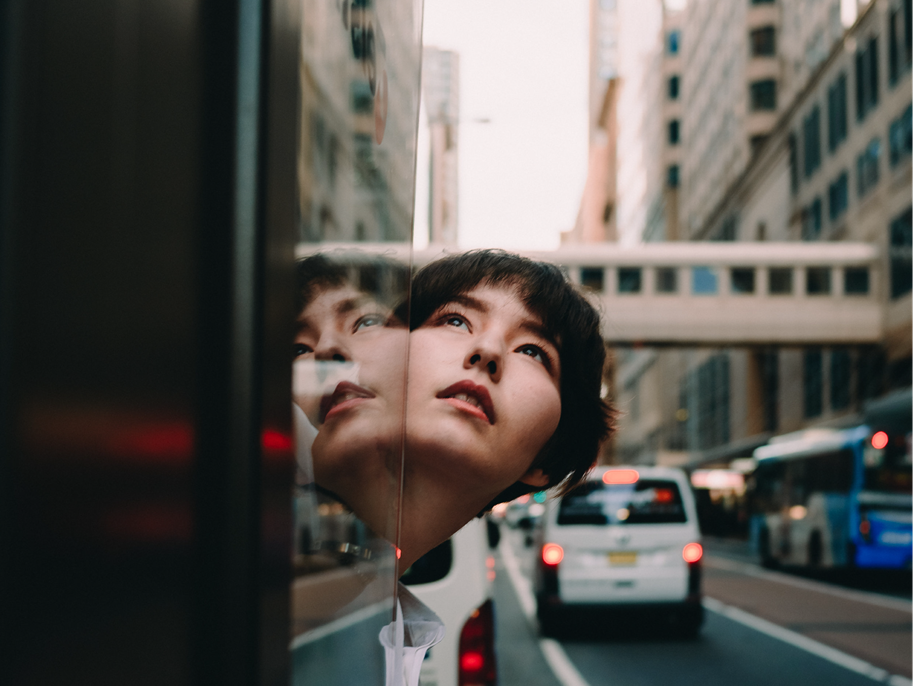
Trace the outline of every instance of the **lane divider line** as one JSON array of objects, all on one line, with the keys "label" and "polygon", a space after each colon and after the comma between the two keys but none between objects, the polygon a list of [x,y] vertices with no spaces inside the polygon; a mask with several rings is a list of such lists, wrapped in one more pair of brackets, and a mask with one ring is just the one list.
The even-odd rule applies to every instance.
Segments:
[{"label": "lane divider line", "polygon": [[298,635],[291,641],[290,649],[294,650],[302,646],[313,642],[332,634],[350,627],[383,612],[391,613],[392,603],[391,599],[386,599],[367,606],[317,628]]},{"label": "lane divider line", "polygon": [[794,577],[784,573],[761,569],[752,564],[721,557],[707,553],[705,563],[708,567],[728,571],[740,572],[747,575],[812,591],[831,595],[845,599],[869,604],[911,614],[913,610],[912,602],[903,599],[884,596],[874,593],[836,587],[823,583]]},{"label": "lane divider line", "polygon": [[751,614],[736,607],[727,605],[713,598],[705,597],[702,605],[708,610],[724,616],[748,627],[840,666],[879,682],[891,684],[895,686],[912,686],[912,681],[899,675],[890,675],[888,671],[820,642]]},{"label": "lane divider line", "polygon": [[[506,541],[507,537],[502,536],[498,548],[503,564],[520,605],[527,621],[536,634],[540,632],[536,620],[536,603],[530,582],[524,577],[510,544]],[[590,686],[571,661],[560,643],[553,639],[545,638],[539,638],[539,645],[545,659],[559,682],[564,686]]]}]

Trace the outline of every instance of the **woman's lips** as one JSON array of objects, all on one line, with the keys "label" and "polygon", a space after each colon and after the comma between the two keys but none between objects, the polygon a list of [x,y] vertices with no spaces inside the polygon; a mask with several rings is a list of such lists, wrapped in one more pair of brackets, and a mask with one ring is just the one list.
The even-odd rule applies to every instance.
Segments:
[{"label": "woman's lips", "polygon": [[496,419],[494,408],[489,392],[484,386],[478,385],[470,381],[465,380],[453,384],[437,394],[436,398],[445,400],[458,409],[485,420],[490,424],[494,424]]},{"label": "woman's lips", "polygon": [[321,400],[319,414],[319,421],[323,424],[330,417],[358,404],[365,399],[375,398],[375,394],[363,387],[347,381],[343,381],[337,384],[332,394],[324,395]]}]

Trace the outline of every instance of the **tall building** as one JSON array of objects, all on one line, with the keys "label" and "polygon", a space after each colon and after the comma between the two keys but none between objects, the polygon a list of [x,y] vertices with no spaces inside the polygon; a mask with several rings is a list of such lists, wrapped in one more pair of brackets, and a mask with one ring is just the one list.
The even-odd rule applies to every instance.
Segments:
[{"label": "tall building", "polygon": [[769,0],[690,0],[685,11],[682,32],[683,71],[681,80],[684,118],[671,123],[671,139],[679,136],[682,153],[678,220],[683,239],[734,240],[732,228],[725,226],[720,234],[702,233],[709,216],[727,188],[747,166],[756,151],[842,35],[845,22],[857,12],[857,3],[844,0],[808,0],[785,3]]},{"label": "tall building", "polygon": [[458,211],[458,143],[459,121],[459,55],[455,52],[428,46],[423,49],[422,84],[430,136],[429,193],[428,213],[429,243],[453,246],[457,243]]},{"label": "tall building", "polygon": [[879,246],[882,257],[876,269],[848,268],[827,279],[813,267],[799,279],[772,272],[743,288],[772,295],[820,297],[828,308],[831,294],[876,299],[882,308],[883,332],[878,345],[662,351],[636,350],[619,356],[617,398],[626,413],[617,442],[617,455],[628,461],[662,461],[678,454],[692,464],[728,461],[746,455],[771,436],[812,427],[839,427],[863,423],[866,408],[912,394],[912,4],[904,0],[875,1],[864,6],[858,19],[824,57],[817,54],[816,71],[798,89],[745,168],[719,190],[720,199],[695,228],[695,235],[746,241],[866,242]]}]

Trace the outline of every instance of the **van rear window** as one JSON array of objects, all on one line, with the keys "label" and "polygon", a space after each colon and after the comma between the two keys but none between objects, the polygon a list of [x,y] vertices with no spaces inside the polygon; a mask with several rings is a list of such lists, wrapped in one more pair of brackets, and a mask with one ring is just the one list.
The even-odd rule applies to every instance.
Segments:
[{"label": "van rear window", "polygon": [[430,583],[443,579],[451,570],[453,561],[452,540],[448,539],[422,556],[401,575],[400,581],[406,585],[414,585]]},{"label": "van rear window", "polygon": [[642,479],[632,484],[605,484],[601,482],[586,482],[563,497],[560,503],[557,521],[558,525],[610,525],[686,523],[686,515],[678,484],[674,481],[658,479]]}]

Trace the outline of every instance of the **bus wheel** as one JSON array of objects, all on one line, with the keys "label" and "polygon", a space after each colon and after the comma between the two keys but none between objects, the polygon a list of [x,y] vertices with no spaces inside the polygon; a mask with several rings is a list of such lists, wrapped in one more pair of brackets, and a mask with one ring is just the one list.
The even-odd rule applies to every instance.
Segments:
[{"label": "bus wheel", "polygon": [[822,535],[818,530],[811,533],[808,545],[808,565],[812,568],[818,568],[822,563],[822,556],[823,552],[822,543]]},{"label": "bus wheel", "polygon": [[770,534],[767,527],[762,527],[759,533],[758,548],[760,563],[763,567],[769,568],[773,568],[777,566],[777,559],[771,554],[770,538]]}]

